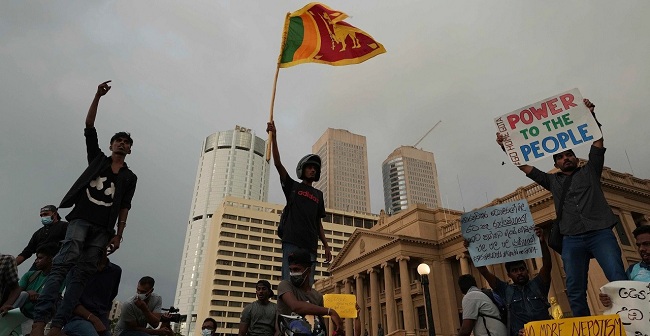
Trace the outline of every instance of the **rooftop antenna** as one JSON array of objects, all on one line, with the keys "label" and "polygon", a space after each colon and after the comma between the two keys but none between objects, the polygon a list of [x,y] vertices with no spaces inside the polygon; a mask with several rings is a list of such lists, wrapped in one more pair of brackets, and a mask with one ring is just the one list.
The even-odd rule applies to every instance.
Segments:
[{"label": "rooftop antenna", "polygon": [[630,160],[628,155],[627,150],[625,150],[625,154],[627,158],[628,164],[629,164],[632,175],[634,175],[634,173]]},{"label": "rooftop antenna", "polygon": [[423,135],[413,146],[413,147],[417,147],[424,139],[427,136],[443,121],[439,120],[430,130]]},{"label": "rooftop antenna", "polygon": [[461,188],[459,179],[459,175],[457,173],[457,179],[459,191],[461,199],[462,204],[463,212],[465,212],[464,201]]}]

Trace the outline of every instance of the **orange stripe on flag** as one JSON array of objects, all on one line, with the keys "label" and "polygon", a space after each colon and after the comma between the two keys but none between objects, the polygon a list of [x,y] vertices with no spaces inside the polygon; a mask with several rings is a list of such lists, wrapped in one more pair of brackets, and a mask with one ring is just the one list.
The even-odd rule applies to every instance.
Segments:
[{"label": "orange stripe on flag", "polygon": [[304,35],[302,45],[298,48],[294,54],[293,60],[309,59],[314,57],[320,49],[321,42],[320,40],[320,36],[317,32],[318,28],[314,19],[308,12],[306,12],[300,15],[303,22]]}]

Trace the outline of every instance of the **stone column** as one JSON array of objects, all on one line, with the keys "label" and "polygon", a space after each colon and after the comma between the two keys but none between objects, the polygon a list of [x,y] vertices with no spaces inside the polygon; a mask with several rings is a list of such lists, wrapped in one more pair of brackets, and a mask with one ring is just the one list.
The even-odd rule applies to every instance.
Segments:
[{"label": "stone column", "polygon": [[366,318],[365,318],[367,310],[366,305],[365,295],[364,278],[365,278],[363,274],[358,274],[354,276],[356,283],[356,298],[359,305],[361,309],[358,317],[360,320],[361,330],[362,336],[366,327]]},{"label": "stone column", "polygon": [[385,262],[380,266],[383,268],[385,288],[386,312],[387,321],[387,325],[385,330],[387,335],[397,330],[397,323],[396,319],[397,317],[396,310],[395,293],[395,289],[393,276],[392,269],[394,264],[389,262]]},{"label": "stone column", "polygon": [[378,326],[381,322],[381,309],[379,295],[379,291],[378,270],[372,268],[367,271],[370,277],[370,284],[371,306],[371,317],[369,325],[370,329],[369,331],[370,335],[376,335]]},{"label": "stone column", "polygon": [[415,313],[413,306],[413,303],[410,292],[411,290],[410,286],[411,282],[408,266],[409,257],[399,257],[395,259],[399,263],[400,275],[401,297],[404,319],[404,324],[406,335],[415,335],[415,323],[414,319]]},{"label": "stone column", "polygon": [[[345,318],[344,320],[345,332],[346,335],[353,335],[353,319],[349,318]],[[352,280],[350,279],[347,279],[343,280],[344,289],[344,293],[347,294],[352,294]]]},{"label": "stone column", "polygon": [[455,329],[459,327],[453,323],[452,315],[458,313],[451,310],[448,303],[456,299],[453,291],[449,292],[444,277],[452,275],[445,274],[445,269],[442,262],[437,260],[432,262],[432,267],[431,274],[435,276],[435,281],[430,281],[431,284],[435,282],[437,289],[436,293],[440,295],[440,299],[444,306],[439,309],[437,314],[434,314],[434,322],[437,328],[437,331],[445,335],[454,335],[458,332]]},{"label": "stone column", "polygon": [[460,261],[461,275],[470,274],[470,270],[468,258],[467,254],[464,252],[456,256],[456,259]]}]

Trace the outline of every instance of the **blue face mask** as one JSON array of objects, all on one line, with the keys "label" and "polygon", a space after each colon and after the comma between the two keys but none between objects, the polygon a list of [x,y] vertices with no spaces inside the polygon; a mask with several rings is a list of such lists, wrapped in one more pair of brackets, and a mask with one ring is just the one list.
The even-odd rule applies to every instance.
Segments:
[{"label": "blue face mask", "polygon": [[50,216],[44,216],[46,217],[41,217],[41,223],[44,225],[48,225],[52,223],[53,221],[52,217]]}]

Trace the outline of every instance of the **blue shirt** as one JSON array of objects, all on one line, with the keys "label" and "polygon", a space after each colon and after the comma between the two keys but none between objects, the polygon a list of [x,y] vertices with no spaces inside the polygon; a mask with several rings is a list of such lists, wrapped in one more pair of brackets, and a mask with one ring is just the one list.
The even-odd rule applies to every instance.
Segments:
[{"label": "blue shirt", "polygon": [[[527,322],[551,319],[548,311],[549,305],[547,299],[548,292],[550,288],[550,283],[546,284],[542,280],[540,276],[536,276],[522,287],[514,284],[509,284],[497,278],[497,285],[494,291],[505,300],[509,311],[509,327],[511,336],[517,336],[519,331]],[[510,290],[511,296],[507,296]]]}]

